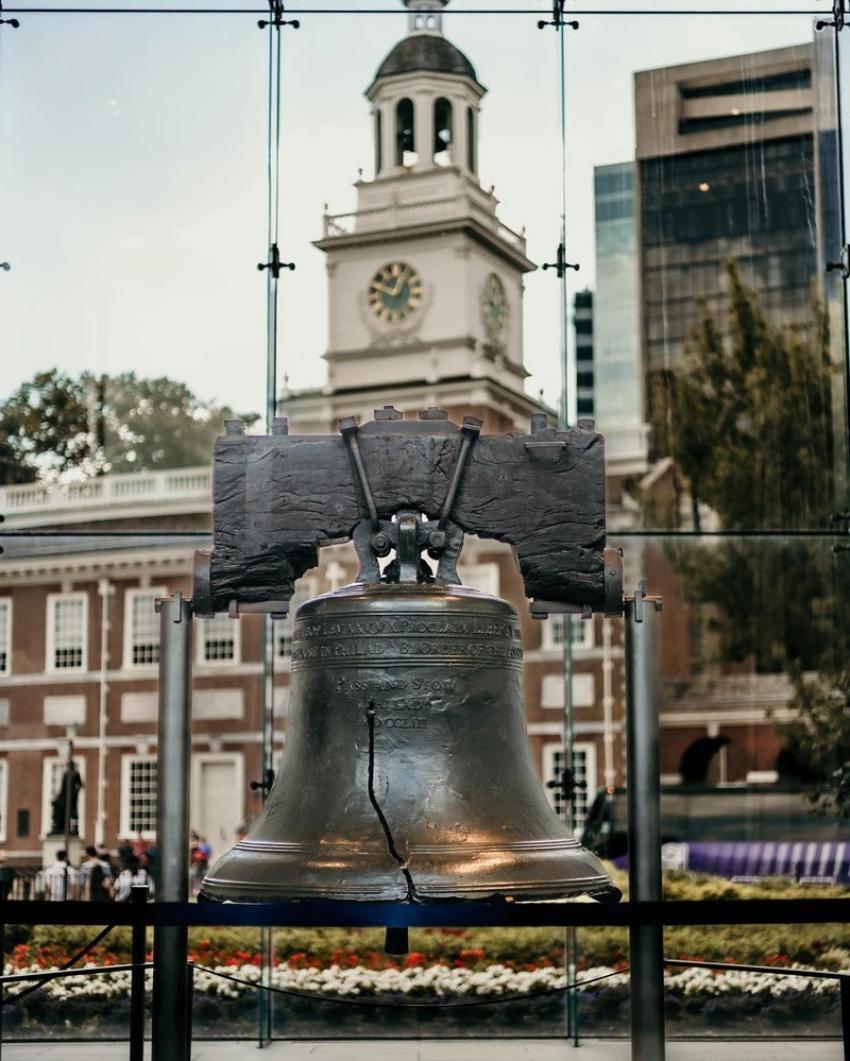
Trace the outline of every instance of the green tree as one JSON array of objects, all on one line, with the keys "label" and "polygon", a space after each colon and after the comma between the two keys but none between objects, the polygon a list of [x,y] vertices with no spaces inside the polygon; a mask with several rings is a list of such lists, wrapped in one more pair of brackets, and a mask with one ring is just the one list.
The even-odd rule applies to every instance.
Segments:
[{"label": "green tree", "polygon": [[[827,527],[835,504],[833,394],[836,369],[831,360],[828,312],[822,303],[814,298],[809,320],[786,326],[771,324],[755,292],[744,283],[736,263],[726,265],[728,300],[724,334],[705,308],[688,345],[686,365],[660,378],[661,410],[655,427],[690,489],[695,529],[699,529],[700,503],[709,507],[725,530],[801,530]],[[712,631],[717,657],[727,664],[751,661],[758,672],[788,672],[794,683],[795,722],[777,727],[803,770],[824,780],[813,792],[818,804],[850,812],[850,670],[845,669],[850,642],[844,617],[850,594],[850,575],[827,541],[788,539],[731,539],[691,547],[676,554],[687,598],[705,607],[704,625]],[[803,681],[802,672],[817,670],[819,679]]]},{"label": "green tree", "polygon": [[[5,483],[60,475],[74,469],[89,475],[191,466],[209,463],[215,438],[222,432],[222,421],[235,415],[229,406],[202,401],[183,383],[166,378],[141,379],[131,372],[112,377],[84,373],[75,378],[55,369],[37,374],[22,385],[0,407],[0,475]],[[254,413],[242,417],[250,423],[258,419]]]},{"label": "green tree", "polygon": [[789,326],[771,325],[755,291],[745,285],[736,262],[726,264],[728,295],[725,336],[705,306],[688,344],[684,368],[663,371],[658,377],[655,431],[689,483],[695,529],[699,529],[699,503],[710,506],[725,529],[802,529],[825,526],[834,507],[834,465],[832,415],[834,367],[830,355],[829,319],[825,305],[814,298],[810,320]]},{"label": "green tree", "polygon": [[833,674],[822,674],[815,680],[803,681],[800,675],[796,675],[794,704],[797,714],[795,719],[781,727],[789,747],[803,767],[811,771],[819,778],[810,791],[810,797],[820,811],[834,813],[844,818],[850,818],[850,667],[845,666]]}]

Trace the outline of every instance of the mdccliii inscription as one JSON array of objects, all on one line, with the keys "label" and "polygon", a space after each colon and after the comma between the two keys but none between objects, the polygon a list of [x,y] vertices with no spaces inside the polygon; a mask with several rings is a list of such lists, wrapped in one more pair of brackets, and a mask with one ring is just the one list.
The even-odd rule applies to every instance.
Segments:
[{"label": "mdccliii inscription", "polygon": [[[213,482],[213,548],[211,554],[197,553],[193,597],[196,614],[249,611],[286,614],[296,580],[317,564],[321,546],[351,539],[361,561],[360,582],[377,583],[382,577],[377,561],[395,549],[399,558],[390,565],[389,577],[404,580],[432,577],[418,554],[425,551],[438,562],[436,579],[447,584],[457,583],[456,567],[465,534],[507,542],[513,549],[534,614],[544,615],[551,611],[617,614],[623,609],[620,554],[605,547],[604,439],[587,420],[568,430],[547,427],[545,416],[534,414],[528,434],[480,435],[481,422],[469,417],[456,426],[442,410],[425,410],[418,420],[405,420],[397,410],[387,406],[361,429],[353,419],[341,422],[339,436],[289,436],[285,419],[276,420],[271,436],[246,436],[242,422],[228,422],[226,434],[216,441]],[[351,636],[381,636],[362,629]],[[414,655],[427,653],[424,640]]]}]

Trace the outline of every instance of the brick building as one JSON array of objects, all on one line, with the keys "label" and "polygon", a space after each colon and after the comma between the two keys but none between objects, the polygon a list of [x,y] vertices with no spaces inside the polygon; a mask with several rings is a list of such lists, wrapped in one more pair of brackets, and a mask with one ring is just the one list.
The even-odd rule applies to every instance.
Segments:
[{"label": "brick building", "polygon": [[[112,848],[139,832],[152,839],[155,821],[158,624],[153,601],[176,590],[190,594],[193,551],[208,543],[210,471],[202,468],[98,479],[49,489],[40,485],[9,486],[0,490],[0,507],[7,515],[5,529],[49,531],[57,537],[9,538],[0,573],[0,844],[18,864],[39,863],[51,820],[51,801],[58,790],[72,741],[74,760],[84,783],[79,802],[80,834],[84,842],[102,841]],[[236,621],[223,617],[195,622],[191,823],[221,854],[260,807],[260,797],[248,784],[261,776],[264,699],[263,624],[259,616],[245,615]],[[470,542],[460,569],[465,583],[512,600],[520,615],[526,652],[525,691],[529,736],[541,774],[550,778],[562,767],[564,702],[562,626],[557,620],[542,624],[530,619],[510,551],[491,545]],[[590,791],[620,775],[622,668],[618,623],[573,620],[576,765]],[[285,739],[291,623],[290,619],[274,623],[274,747],[276,759]],[[346,546],[323,550],[322,564],[300,583],[301,600],[352,581],[356,567],[353,550]],[[587,798],[583,793],[578,808],[580,817]],[[79,537],[96,531],[104,537]]]}]

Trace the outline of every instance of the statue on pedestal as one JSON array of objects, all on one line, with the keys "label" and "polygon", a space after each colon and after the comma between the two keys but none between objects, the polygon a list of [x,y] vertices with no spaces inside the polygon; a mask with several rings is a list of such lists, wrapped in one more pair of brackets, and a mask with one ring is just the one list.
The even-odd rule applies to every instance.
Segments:
[{"label": "statue on pedestal", "polygon": [[[82,778],[71,758],[66,766],[58,792],[52,801],[51,834],[58,834],[79,835],[78,809],[79,793],[83,785]],[[69,825],[66,831],[66,821]]]}]

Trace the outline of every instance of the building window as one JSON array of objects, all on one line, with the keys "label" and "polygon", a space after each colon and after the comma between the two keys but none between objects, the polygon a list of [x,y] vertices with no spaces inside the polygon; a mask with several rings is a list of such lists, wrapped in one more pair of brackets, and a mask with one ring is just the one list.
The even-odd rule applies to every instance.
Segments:
[{"label": "building window", "polygon": [[458,566],[458,574],[463,584],[480,592],[493,596],[499,597],[499,568],[497,563],[484,563],[480,564],[462,564]]},{"label": "building window", "polygon": [[11,671],[11,657],[12,643],[11,639],[12,629],[12,599],[7,597],[0,600],[0,675],[8,675]]},{"label": "building window", "polygon": [[383,118],[382,111],[378,108],[375,112],[375,169],[376,175],[380,174],[383,168]]},{"label": "building window", "polygon": [[565,639],[565,631],[569,625],[573,652],[591,649],[594,645],[594,619],[583,619],[577,616],[567,616],[561,615],[551,617],[543,622],[542,639],[542,650],[547,651],[562,650]]},{"label": "building window", "polygon": [[140,832],[149,839],[154,836],[156,828],[156,803],[158,762],[154,756],[123,756],[122,763],[121,805],[121,834],[125,837],[134,837]]},{"label": "building window", "polygon": [[434,129],[433,158],[434,162],[439,165],[449,165],[452,160],[451,146],[453,142],[453,110],[451,101],[442,96],[434,101]]},{"label": "building window", "polygon": [[412,166],[417,162],[414,120],[414,105],[412,100],[405,97],[399,101],[396,107],[396,165],[403,166]]},{"label": "building window", "polygon": [[155,601],[167,594],[163,586],[151,589],[129,589],[125,595],[124,624],[124,667],[131,668],[154,666],[159,662],[159,633],[160,621],[155,609]]},{"label": "building window", "polygon": [[476,125],[475,118],[475,113],[473,107],[468,107],[466,116],[467,134],[467,164],[468,168],[472,173],[476,173],[477,165]]},{"label": "building window", "polygon": [[[596,704],[594,673],[577,673],[573,672],[571,676],[571,701],[574,708],[592,707]],[[563,709],[565,705],[565,681],[562,673],[544,675],[541,684],[541,707],[552,709]]]},{"label": "building window", "polygon": [[285,619],[274,621],[275,659],[282,661],[291,659],[294,620],[298,607],[303,603],[316,595],[316,579],[301,579],[296,585],[295,591],[290,603],[289,613]]},{"label": "building window", "polygon": [[[591,743],[577,742],[573,745],[572,758],[573,777],[578,786],[575,790],[572,806],[573,814],[573,832],[577,835],[581,832],[590,804],[595,796],[596,780],[596,747]],[[555,786],[546,788],[547,797],[560,817],[566,818],[567,806],[563,789],[560,783],[567,760],[566,749],[560,744],[546,744],[543,748],[543,775],[546,782],[556,782]]]},{"label": "building window", "polygon": [[[49,757],[43,760],[41,832],[43,838],[51,833],[52,819],[52,802],[57,795],[63,782],[68,761],[67,754]],[[73,762],[83,784],[78,793],[77,808],[77,826],[80,837],[84,836],[85,826],[85,794],[86,762],[83,757],[75,755]]]},{"label": "building window", "polygon": [[198,646],[198,663],[203,664],[234,664],[240,662],[240,620],[222,616],[201,620],[201,635]]},{"label": "building window", "polygon": [[73,670],[85,670],[86,664],[88,598],[85,592],[63,594],[48,594],[47,629],[47,652],[46,669],[51,672]]}]

